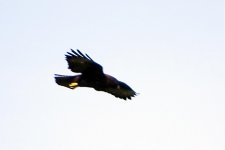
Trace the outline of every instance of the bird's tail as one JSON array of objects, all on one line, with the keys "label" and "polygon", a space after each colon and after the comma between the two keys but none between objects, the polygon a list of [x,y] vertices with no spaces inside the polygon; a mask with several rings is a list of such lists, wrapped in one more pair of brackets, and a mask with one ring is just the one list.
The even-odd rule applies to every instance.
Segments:
[{"label": "bird's tail", "polygon": [[55,82],[59,85],[67,87],[71,89],[73,89],[77,87],[78,87],[78,80],[79,76],[71,76],[61,75],[55,74]]}]

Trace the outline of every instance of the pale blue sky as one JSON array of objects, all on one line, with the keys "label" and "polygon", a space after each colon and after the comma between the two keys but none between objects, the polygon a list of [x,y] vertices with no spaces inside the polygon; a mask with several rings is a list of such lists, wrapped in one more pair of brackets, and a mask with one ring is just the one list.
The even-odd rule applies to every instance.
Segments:
[{"label": "pale blue sky", "polygon": [[[0,150],[120,150],[225,150],[225,126],[224,105],[225,95],[224,70],[225,66],[224,43],[224,0],[160,0],[156,1],[148,0],[129,1],[119,0],[108,1],[98,0],[93,1],[89,0],[65,0],[61,1],[45,0],[32,1],[26,0],[15,1],[11,0],[0,0],[0,43],[1,54],[0,58],[1,76],[0,115]],[[140,94],[131,101],[124,101],[102,92],[97,92],[92,89],[82,88],[72,90],[56,85],[53,78],[55,73],[62,74],[74,74],[68,70],[64,55],[70,48],[79,49],[90,56],[104,67],[104,71],[127,83]]]}]

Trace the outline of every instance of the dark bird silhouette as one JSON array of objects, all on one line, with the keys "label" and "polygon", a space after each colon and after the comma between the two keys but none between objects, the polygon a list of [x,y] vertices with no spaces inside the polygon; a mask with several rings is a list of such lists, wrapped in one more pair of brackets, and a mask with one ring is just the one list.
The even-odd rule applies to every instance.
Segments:
[{"label": "dark bird silhouette", "polygon": [[86,87],[93,88],[98,91],[102,91],[107,92],[113,95],[118,98],[125,99],[123,100],[130,99],[136,95],[138,94],[131,88],[126,84],[109,75],[103,73],[103,69],[101,65],[97,63],[90,57],[86,54],[85,55],[79,51],[80,50],[75,51],[71,49],[71,52],[67,52],[66,57],[66,59],[68,63],[68,69],[69,69],[73,72],[78,73],[82,73],[79,75],[71,76],[55,74],[55,80],[57,84],[63,86],[67,87],[71,89],[75,89],[77,87]]}]

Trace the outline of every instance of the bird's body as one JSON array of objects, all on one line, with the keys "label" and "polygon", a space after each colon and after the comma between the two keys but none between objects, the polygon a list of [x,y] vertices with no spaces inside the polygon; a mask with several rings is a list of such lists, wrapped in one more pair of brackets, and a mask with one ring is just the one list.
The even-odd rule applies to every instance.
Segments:
[{"label": "bird's body", "polygon": [[109,75],[103,73],[103,71],[102,66],[93,61],[86,53],[86,55],[82,54],[78,49],[76,53],[74,50],[70,50],[73,52],[66,55],[66,59],[68,63],[69,69],[74,72],[81,73],[80,75],[71,76],[61,75],[56,74],[55,77],[56,83],[62,86],[69,87],[67,88],[73,89],[77,87],[86,87],[93,88],[98,91],[104,91],[109,93],[115,96],[116,97],[121,98],[125,100],[128,98],[129,99],[137,94],[136,93],[135,91],[134,91],[126,84]]}]

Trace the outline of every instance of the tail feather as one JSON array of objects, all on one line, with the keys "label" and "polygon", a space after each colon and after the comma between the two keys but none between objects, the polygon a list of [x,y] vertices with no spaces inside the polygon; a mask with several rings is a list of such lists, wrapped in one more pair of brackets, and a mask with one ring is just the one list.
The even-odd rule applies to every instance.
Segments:
[{"label": "tail feather", "polygon": [[68,76],[55,74],[55,82],[59,85],[70,88],[71,89],[73,89],[77,87],[78,85],[78,80],[77,76]]}]

